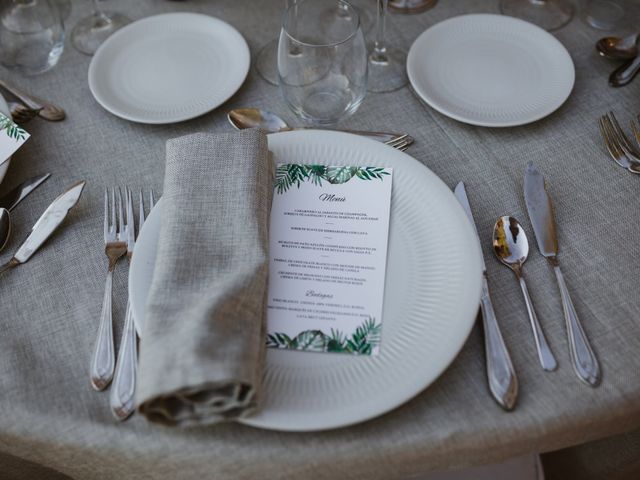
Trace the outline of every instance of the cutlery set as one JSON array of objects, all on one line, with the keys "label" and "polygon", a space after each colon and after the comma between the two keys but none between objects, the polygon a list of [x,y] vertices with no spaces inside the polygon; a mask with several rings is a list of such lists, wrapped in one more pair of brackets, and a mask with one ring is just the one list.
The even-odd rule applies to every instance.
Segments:
[{"label": "cutlery set", "polygon": [[[571,360],[574,371],[580,380],[594,388],[600,383],[601,375],[599,363],[591,347],[572,301],[559,265],[558,256],[558,246],[552,204],[546,188],[544,178],[530,161],[526,168],[524,180],[524,193],[525,201],[540,253],[547,258],[554,271],[559,287],[567,333]],[[539,322],[523,274],[523,266],[528,257],[529,247],[526,233],[517,220],[510,216],[501,216],[494,226],[492,244],[494,253],[498,260],[512,270],[516,276],[524,297],[540,364],[545,371],[555,371],[558,365]],[[490,390],[497,403],[507,410],[513,409],[517,398],[518,382],[513,365],[496,319],[490,296],[486,268],[483,261],[483,280],[481,302],[485,342],[487,376]],[[455,195],[463,207],[471,223],[475,226],[464,184],[460,182],[455,188]]]},{"label": "cutlery set", "polygon": [[[108,269],[98,334],[90,367],[91,383],[95,390],[102,391],[111,383],[110,406],[113,414],[119,420],[126,420],[135,410],[134,398],[136,381],[137,355],[137,335],[135,329],[132,310],[129,301],[127,303],[124,328],[116,363],[113,334],[112,287],[113,273],[119,260],[126,256],[130,263],[135,246],[135,239],[145,221],[145,206],[142,191],[139,192],[139,204],[138,233],[136,230],[132,191],[125,187],[124,206],[120,188],[105,189],[104,200],[104,230],[105,252],[108,258]],[[155,202],[153,192],[149,191],[149,212],[153,207]]]}]

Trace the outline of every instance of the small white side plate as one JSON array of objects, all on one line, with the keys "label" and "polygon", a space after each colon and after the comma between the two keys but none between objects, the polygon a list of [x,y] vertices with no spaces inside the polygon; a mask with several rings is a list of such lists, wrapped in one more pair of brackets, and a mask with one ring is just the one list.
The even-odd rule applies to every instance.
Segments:
[{"label": "small white side plate", "polygon": [[574,65],[566,49],[553,35],[530,23],[509,16],[486,14],[472,14],[451,18],[429,28],[416,39],[408,54],[407,67],[408,77],[416,93],[429,105],[441,113],[459,121],[479,126],[498,127],[516,126],[536,121],[550,114],[562,105],[571,93],[575,78]]},{"label": "small white side plate", "polygon": [[170,13],[145,18],[127,25],[106,40],[93,57],[89,69],[89,84],[91,91],[98,103],[114,115],[136,122],[154,124],[174,123],[196,117],[214,109],[231,97],[243,83],[249,70],[250,56],[248,45],[240,33],[230,25],[214,17],[192,13]]}]

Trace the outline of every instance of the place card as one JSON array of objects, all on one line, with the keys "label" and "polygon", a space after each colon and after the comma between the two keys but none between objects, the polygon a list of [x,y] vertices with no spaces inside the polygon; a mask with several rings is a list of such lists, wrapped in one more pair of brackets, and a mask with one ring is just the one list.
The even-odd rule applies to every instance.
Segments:
[{"label": "place card", "polygon": [[268,297],[267,347],[322,352],[338,352],[362,355],[375,355],[379,351],[382,333],[382,315],[392,183],[392,168],[372,167],[281,164],[277,166],[270,227],[270,263]]},{"label": "place card", "polygon": [[27,132],[12,121],[13,120],[0,112],[0,165],[7,161],[22,145],[30,136]]}]

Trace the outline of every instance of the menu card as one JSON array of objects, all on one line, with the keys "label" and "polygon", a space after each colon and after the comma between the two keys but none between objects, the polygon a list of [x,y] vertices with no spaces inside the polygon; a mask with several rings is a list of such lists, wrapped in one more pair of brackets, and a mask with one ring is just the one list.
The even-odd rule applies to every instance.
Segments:
[{"label": "menu card", "polygon": [[382,314],[392,183],[392,168],[375,167],[281,164],[277,166],[270,228],[270,264],[268,298],[267,347],[322,352],[337,352],[361,355],[375,355],[379,352],[382,330]]},{"label": "menu card", "polygon": [[10,158],[13,153],[31,136],[23,129],[13,122],[12,120],[0,112],[0,165]]}]

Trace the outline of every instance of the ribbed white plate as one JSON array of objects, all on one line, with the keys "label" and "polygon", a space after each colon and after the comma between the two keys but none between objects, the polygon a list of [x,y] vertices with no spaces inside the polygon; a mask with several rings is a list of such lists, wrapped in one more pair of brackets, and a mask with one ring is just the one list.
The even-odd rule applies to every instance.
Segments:
[{"label": "ribbed white plate", "polygon": [[192,13],[170,13],[145,18],[127,25],[106,40],[93,57],[89,69],[89,85],[92,93],[100,105],[113,114],[131,121],[153,124],[171,123],[190,119],[212,110],[223,103],[235,93],[244,81],[249,70],[250,58],[249,49],[242,35],[229,24],[210,16]]},{"label": "ribbed white plate", "polygon": [[416,39],[408,53],[407,72],[413,89],[427,104],[447,116],[469,124],[493,127],[515,126],[536,121],[550,114],[562,105],[571,93],[575,78],[575,69],[569,53],[555,37],[537,26],[519,19],[501,15],[473,14],[455,17],[441,22],[429,28]]},{"label": "ribbed white plate", "polygon": [[[387,274],[384,297],[381,349],[376,357],[358,357],[342,354],[316,353],[268,349],[264,388],[264,405],[260,414],[240,422],[257,427],[287,431],[312,431],[346,426],[378,416],[404,403],[432,383],[451,363],[463,345],[475,320],[480,297],[481,275],[480,251],[475,234],[464,212],[447,186],[433,173],[413,158],[379,142],[339,132],[315,131],[298,131],[269,135],[269,147],[274,155],[274,161],[336,165],[384,166],[393,168],[393,180]],[[161,213],[161,209],[155,207],[140,233],[130,271],[129,291],[137,326],[143,332],[145,305],[153,273]]]}]

